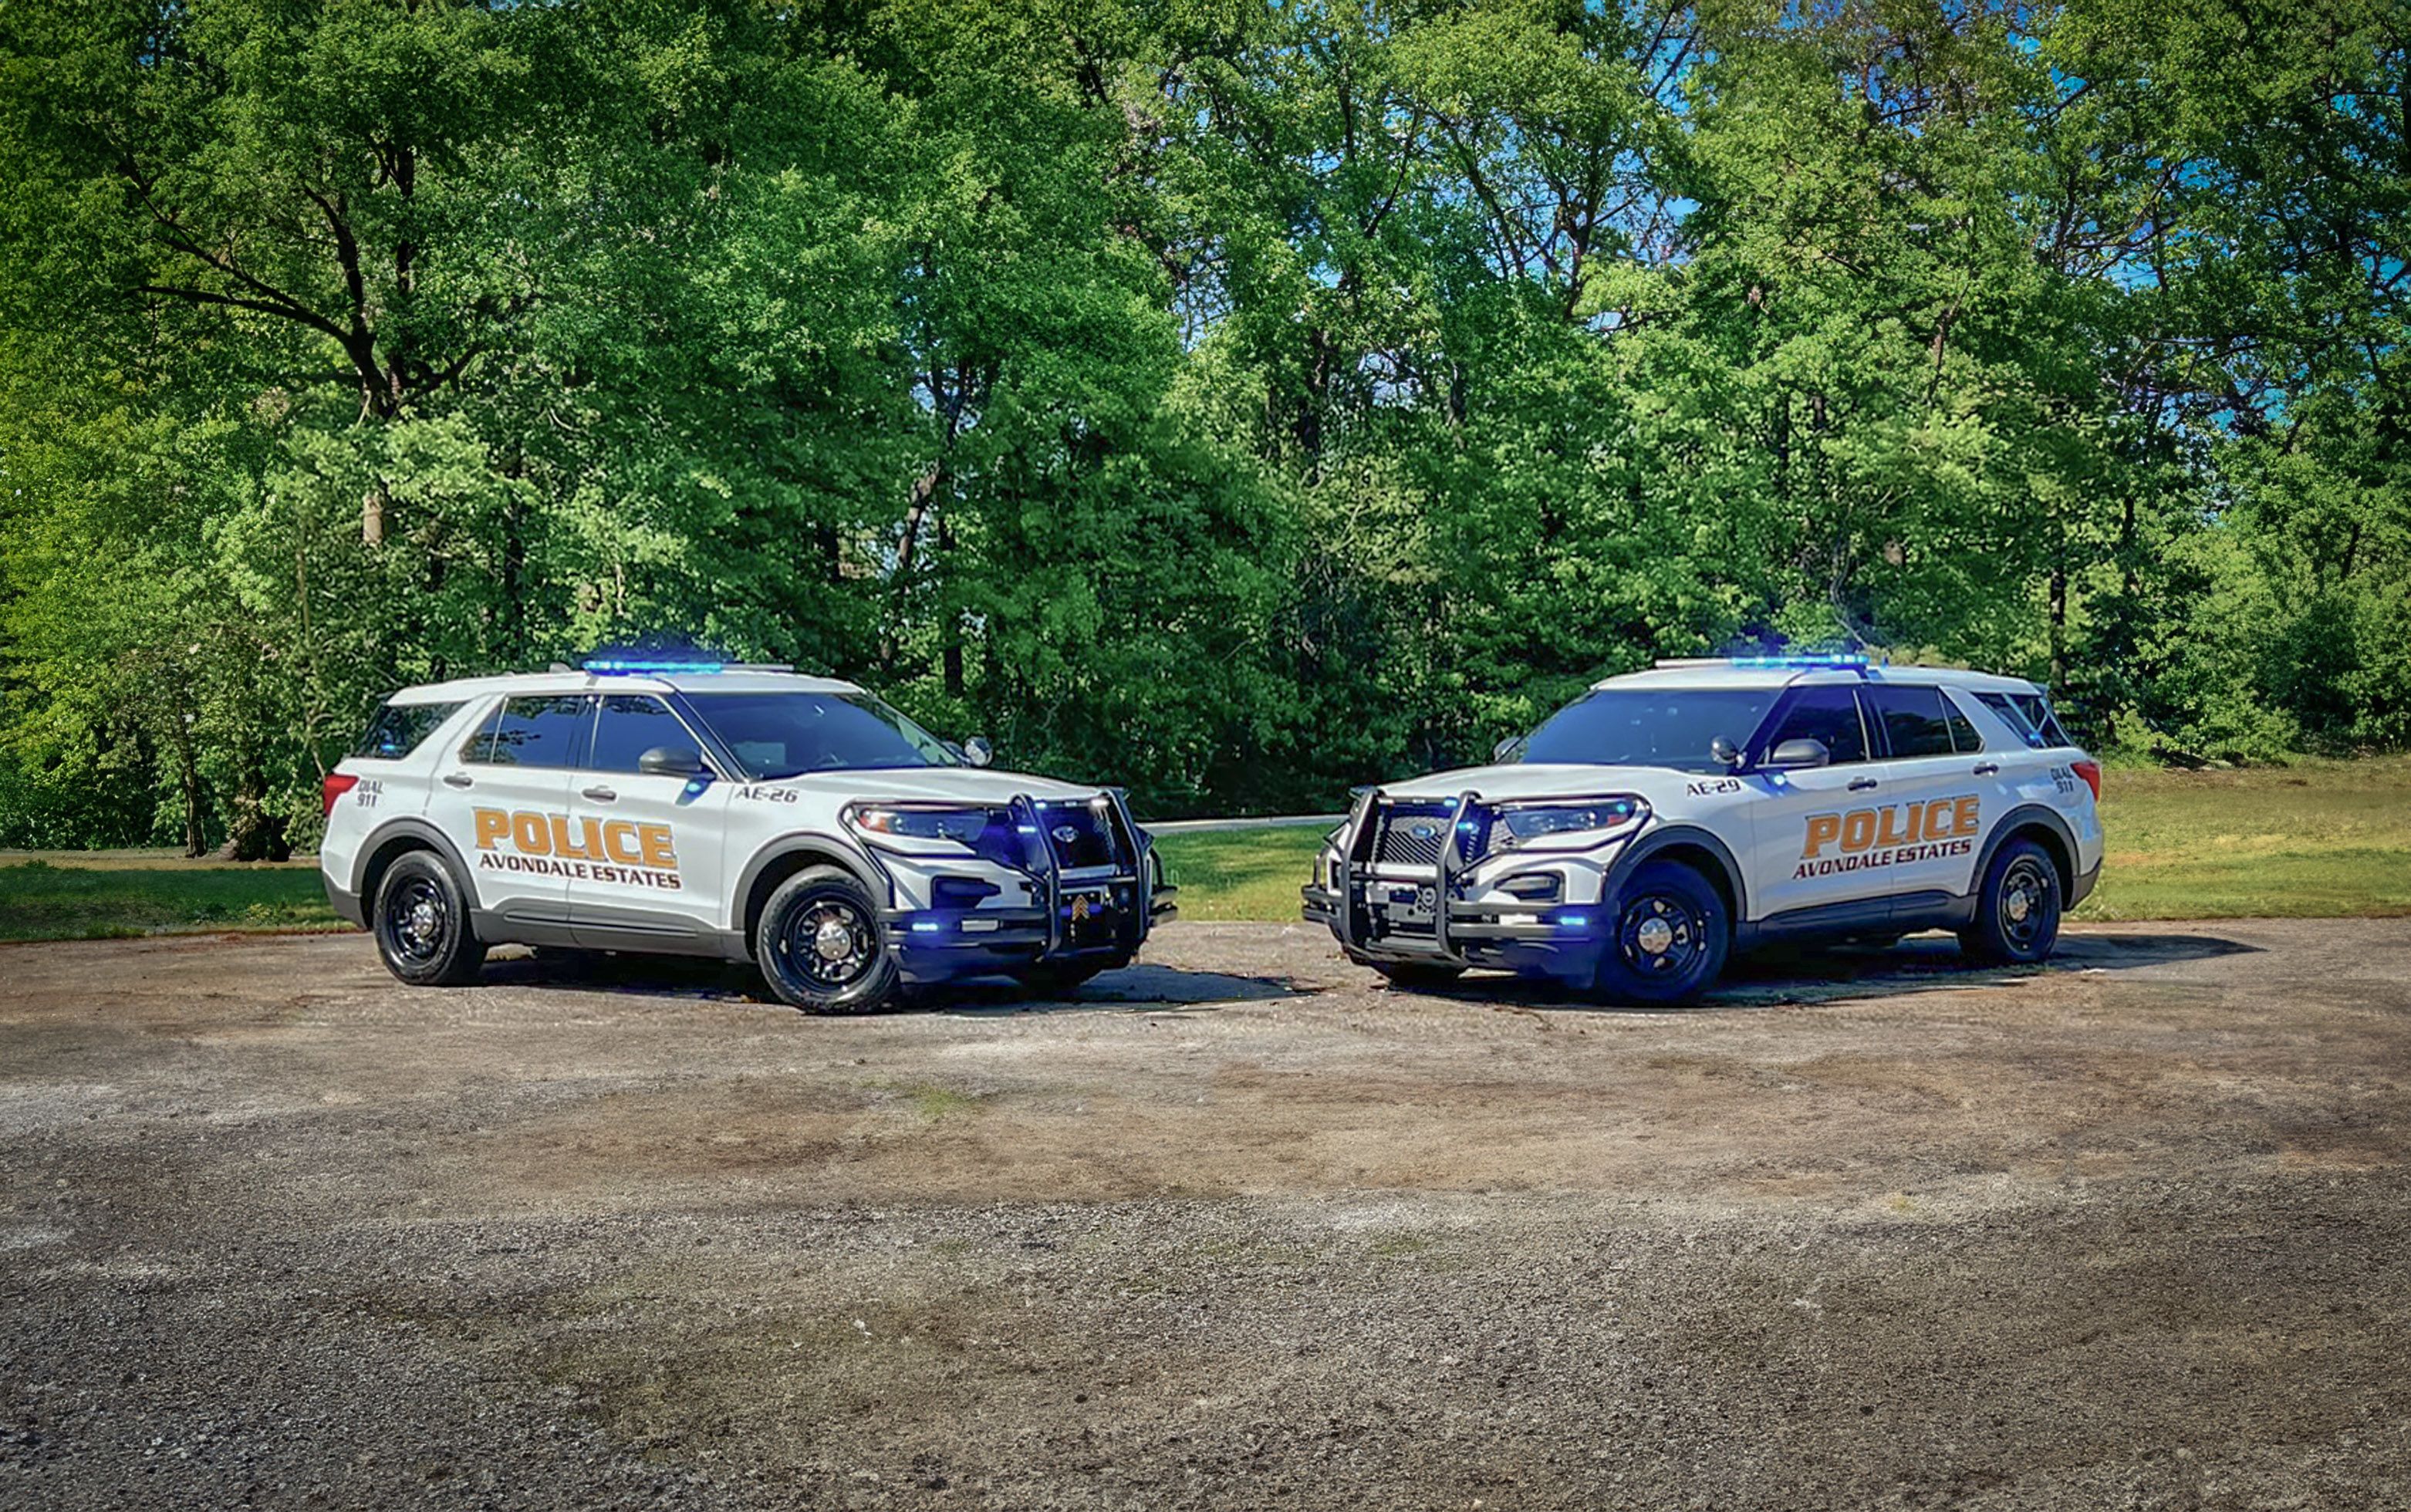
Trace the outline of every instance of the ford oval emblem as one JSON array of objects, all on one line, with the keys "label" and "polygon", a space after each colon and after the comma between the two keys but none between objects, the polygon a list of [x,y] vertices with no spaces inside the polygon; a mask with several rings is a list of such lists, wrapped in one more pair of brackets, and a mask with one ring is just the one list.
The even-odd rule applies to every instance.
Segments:
[{"label": "ford oval emblem", "polygon": [[1080,837],[1080,831],[1073,825],[1065,824],[1055,827],[1051,833],[1054,839],[1066,846],[1074,843]]},{"label": "ford oval emblem", "polygon": [[1419,841],[1430,841],[1436,839],[1439,832],[1435,826],[1426,822],[1418,822],[1410,827],[1410,836]]}]

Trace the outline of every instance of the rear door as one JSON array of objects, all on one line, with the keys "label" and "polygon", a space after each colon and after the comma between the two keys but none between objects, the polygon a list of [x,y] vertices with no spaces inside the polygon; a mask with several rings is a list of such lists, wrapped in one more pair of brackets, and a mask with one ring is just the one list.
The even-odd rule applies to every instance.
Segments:
[{"label": "rear door", "polygon": [[1797,687],[1788,692],[1753,759],[1761,762],[1785,739],[1812,738],[1825,745],[1833,760],[1824,768],[1755,772],[1748,885],[1753,918],[1881,899],[1888,884],[1879,870],[1867,867],[1862,855],[1872,834],[1872,810],[1879,799],[1881,783],[1855,685],[1838,682]]},{"label": "rear door", "polygon": [[588,698],[578,694],[519,695],[504,699],[459,749],[439,763],[427,812],[468,860],[480,910],[498,917],[514,938],[531,936],[538,943],[566,939],[569,865],[558,854],[555,824],[566,824],[572,772],[583,755],[591,716]]},{"label": "rear door", "polygon": [[712,778],[647,775],[639,769],[645,752],[662,749],[700,756],[703,745],[662,698],[647,692],[601,694],[592,743],[571,793],[570,840],[579,862],[570,881],[573,923],[581,945],[632,948],[649,943],[666,952],[712,950],[724,911],[723,850],[725,818],[738,786]]},{"label": "rear door", "polygon": [[1884,750],[1884,803],[1878,819],[1875,856],[1905,923],[1938,910],[1945,899],[1968,893],[1980,836],[2001,806],[1998,761],[1983,753],[1973,725],[1934,685],[1878,683],[1865,691]]}]

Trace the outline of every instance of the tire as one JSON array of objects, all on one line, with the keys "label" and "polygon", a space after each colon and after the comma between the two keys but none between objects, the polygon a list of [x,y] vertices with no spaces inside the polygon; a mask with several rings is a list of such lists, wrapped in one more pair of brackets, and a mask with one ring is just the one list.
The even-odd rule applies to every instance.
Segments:
[{"label": "tire", "polygon": [[1034,996],[1068,995],[1106,970],[1117,969],[1129,965],[1129,957],[1099,961],[1045,964],[1019,974],[1016,979],[1025,991]]},{"label": "tire", "polygon": [[773,996],[805,1012],[818,1014],[869,1013],[889,1006],[898,998],[898,966],[885,942],[879,909],[867,889],[853,875],[833,865],[809,867],[785,880],[767,900],[757,923],[753,942],[755,962]]},{"label": "tire", "polygon": [[380,878],[369,920],[380,954],[388,970],[398,979],[413,985],[464,986],[477,981],[488,949],[473,933],[467,898],[448,868],[430,850],[411,850],[394,860]]},{"label": "tire", "polygon": [[1693,1002],[1712,986],[1721,973],[1729,952],[1732,932],[1728,908],[1719,891],[1694,867],[1673,861],[1648,861],[1640,865],[1617,891],[1613,918],[1592,984],[1594,996],[1606,1002],[1649,1006],[1673,1006]]},{"label": "tire", "polygon": [[1426,989],[1441,987],[1456,981],[1463,974],[1467,967],[1451,964],[1384,961],[1364,962],[1394,985],[1410,989]]},{"label": "tire", "polygon": [[1958,933],[1963,952],[1973,963],[1985,966],[2033,965],[2047,959],[2053,951],[2060,926],[2064,894],[2056,869],[2048,853],[2033,840],[2019,838],[2004,843],[1989,865],[1978,896],[1975,921]]}]

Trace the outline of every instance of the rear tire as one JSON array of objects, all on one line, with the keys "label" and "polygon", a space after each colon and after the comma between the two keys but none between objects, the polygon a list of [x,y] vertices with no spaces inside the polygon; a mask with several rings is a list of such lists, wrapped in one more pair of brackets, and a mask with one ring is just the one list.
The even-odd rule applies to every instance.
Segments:
[{"label": "rear tire", "polygon": [[466,895],[451,873],[432,852],[414,850],[394,860],[380,878],[369,919],[382,960],[395,978],[413,985],[464,986],[477,982],[488,948],[474,936]]},{"label": "rear tire", "polygon": [[870,1013],[891,1005],[898,996],[899,967],[886,944],[879,909],[868,890],[852,874],[832,865],[808,867],[783,881],[766,903],[753,934],[754,959],[767,987],[776,998],[809,1014]]},{"label": "rear tire", "polygon": [[1622,884],[1614,904],[1614,922],[1604,944],[1593,983],[1593,995],[1606,1002],[1650,1006],[1673,1006],[1693,1002],[1712,986],[1721,973],[1730,949],[1731,921],[1722,894],[1695,868],[1674,861],[1647,861]]},{"label": "rear tire", "polygon": [[2003,845],[1993,860],[1978,895],[1976,919],[1958,934],[1963,952],[1973,963],[1985,966],[2031,965],[2045,961],[2054,950],[2061,921],[2063,894],[2056,869],[2048,853],[2033,840],[2015,838]]},{"label": "rear tire", "polygon": [[1428,989],[1445,986],[1457,981],[1467,968],[1456,965],[1377,960],[1364,962],[1394,984],[1406,989]]}]

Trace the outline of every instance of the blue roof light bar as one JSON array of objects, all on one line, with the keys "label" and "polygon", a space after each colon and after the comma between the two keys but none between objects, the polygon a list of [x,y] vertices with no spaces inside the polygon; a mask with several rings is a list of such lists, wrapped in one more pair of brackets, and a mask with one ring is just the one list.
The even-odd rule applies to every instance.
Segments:
[{"label": "blue roof light bar", "polygon": [[613,658],[588,660],[582,663],[583,671],[597,675],[699,674],[718,674],[723,670],[725,663],[719,662],[625,659]]},{"label": "blue roof light bar", "polygon": [[1732,659],[1732,664],[1737,667],[1794,670],[1808,669],[1831,669],[1863,670],[1871,664],[1864,655],[1852,653],[1744,657]]}]

